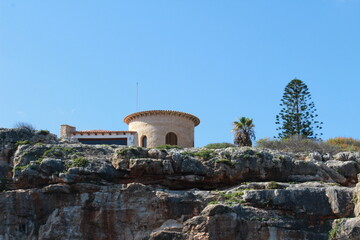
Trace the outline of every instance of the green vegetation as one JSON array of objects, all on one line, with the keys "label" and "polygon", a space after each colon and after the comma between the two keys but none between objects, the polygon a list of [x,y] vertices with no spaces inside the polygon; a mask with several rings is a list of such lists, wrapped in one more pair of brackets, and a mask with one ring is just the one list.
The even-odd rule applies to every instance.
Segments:
[{"label": "green vegetation", "polygon": [[204,160],[208,160],[215,157],[216,154],[214,150],[208,149],[203,149],[205,150],[201,150],[197,152],[193,153],[193,157],[194,156],[198,157]]},{"label": "green vegetation", "polygon": [[360,152],[360,140],[358,140],[353,138],[339,137],[335,137],[337,138],[332,138],[327,140],[326,143],[330,145],[334,146],[338,148],[342,151],[353,151]]},{"label": "green vegetation", "polygon": [[245,202],[243,199],[244,192],[253,189],[242,189],[232,192],[224,193],[226,192],[219,192],[219,198],[208,203],[211,204],[225,204],[231,206],[236,204],[240,204]]},{"label": "green vegetation", "polygon": [[311,95],[306,84],[298,79],[294,79],[288,83],[284,90],[283,96],[280,105],[282,108],[280,112],[276,117],[276,122],[274,122],[280,126],[276,129],[281,132],[279,132],[278,137],[281,139],[285,139],[289,138],[293,136],[300,136],[306,138],[316,139],[318,135],[314,130],[320,130],[323,123],[315,120],[317,116],[314,102],[311,99]]},{"label": "green vegetation", "polygon": [[82,157],[78,157],[74,159],[73,159],[66,163],[66,167],[68,168],[75,167],[85,167],[89,164],[89,160],[85,159],[87,158]]},{"label": "green vegetation", "polygon": [[44,135],[45,136],[49,134],[50,132],[47,130],[40,130],[39,133],[40,135]]},{"label": "green vegetation", "polygon": [[42,157],[63,157],[74,152],[74,149],[61,147],[54,147],[52,148],[47,150],[43,153]]},{"label": "green vegetation", "polygon": [[123,148],[119,150],[117,150],[117,153],[123,156],[127,155],[132,154],[134,155],[138,153],[138,150],[136,148],[128,147],[127,148]]},{"label": "green vegetation", "polygon": [[244,117],[240,117],[238,121],[234,121],[233,124],[233,130],[235,133],[234,140],[234,144],[240,146],[238,147],[245,146],[252,146],[252,142],[255,138],[255,134],[254,129],[255,125],[253,123],[253,119],[248,118]]},{"label": "green vegetation", "polygon": [[358,196],[355,192],[353,198],[354,199],[352,199],[354,204],[356,205],[358,202]]},{"label": "green vegetation", "polygon": [[295,136],[297,137],[292,137],[284,139],[271,139],[267,138],[261,139],[257,141],[257,147],[265,148],[287,152],[292,152],[296,153],[303,152],[311,152],[330,153],[334,153],[339,152],[339,148],[326,142],[318,140],[314,140],[303,137]]},{"label": "green vegetation", "polygon": [[221,198],[224,202],[227,205],[231,205],[229,206],[236,204],[240,204],[245,202],[242,198],[244,194],[244,191],[249,190],[251,189],[243,189],[235,192],[225,193],[221,192],[220,194]]},{"label": "green vegetation", "polygon": [[154,148],[157,149],[162,150],[175,149],[183,149],[179,146],[175,145],[164,144],[166,145],[161,145]]},{"label": "green vegetation", "polygon": [[241,157],[245,160],[251,160],[252,159],[252,155],[246,154],[245,154]]},{"label": "green vegetation", "polygon": [[33,162],[36,164],[41,164],[41,162],[42,162],[44,158],[40,158],[36,160]]},{"label": "green vegetation", "polygon": [[89,161],[83,157],[80,157],[76,158],[72,160],[75,167],[86,167],[89,163]]},{"label": "green vegetation", "polygon": [[272,181],[268,183],[266,187],[268,189],[279,189],[280,187],[278,183],[274,181]]},{"label": "green vegetation", "polygon": [[259,158],[263,158],[264,156],[265,155],[261,152],[255,152],[255,155]]},{"label": "green vegetation", "polygon": [[208,145],[204,146],[204,148],[211,149],[221,149],[231,147],[235,147],[235,145],[230,143],[212,143],[210,144],[206,144]]},{"label": "green vegetation", "polygon": [[29,140],[25,140],[21,141],[16,142],[15,146],[16,144],[16,148],[17,147],[21,145],[32,144]]},{"label": "green vegetation", "polygon": [[337,233],[340,229],[340,227],[342,219],[336,219],[335,221],[334,219],[335,225],[329,232],[328,235],[329,239],[328,237],[329,240],[336,239],[335,237]]},{"label": "green vegetation", "polygon": [[27,165],[21,166],[15,166],[14,169],[15,170],[23,171],[25,169],[30,165],[28,163]]},{"label": "green vegetation", "polygon": [[233,167],[234,165],[235,167],[235,163],[228,159],[216,159],[215,162],[218,163],[224,163],[229,165]]},{"label": "green vegetation", "polygon": [[192,156],[194,156],[195,152],[192,152],[184,151],[180,153],[183,155]]}]

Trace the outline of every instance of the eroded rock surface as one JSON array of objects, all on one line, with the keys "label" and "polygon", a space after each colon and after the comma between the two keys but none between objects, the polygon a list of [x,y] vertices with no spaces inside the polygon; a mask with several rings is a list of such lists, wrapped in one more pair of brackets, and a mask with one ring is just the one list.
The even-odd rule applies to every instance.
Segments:
[{"label": "eroded rock surface", "polygon": [[0,221],[0,238],[5,239],[132,239],[143,239],[167,222],[170,229],[175,225],[177,230],[182,229],[182,222],[187,219],[199,214],[206,204],[201,195],[195,194],[191,191],[177,191],[157,190],[141,184],[137,184],[100,186],[91,184],[76,184],[72,185],[62,184],[48,186],[42,189],[17,190],[0,193],[0,207],[2,214]]},{"label": "eroded rock surface", "polygon": [[337,183],[348,186],[354,186],[357,182],[357,175],[360,171],[360,166],[357,159],[349,161],[331,161],[325,162],[314,160],[299,160],[287,155],[261,150],[242,148],[231,148],[223,150],[189,149],[175,149],[165,150],[134,148],[127,148],[103,145],[63,144],[46,144],[42,145],[27,145],[19,147],[16,152],[13,161],[15,165],[13,178],[15,184],[23,188],[42,186],[55,183],[101,182],[122,183],[137,182],[147,184],[157,184],[174,189],[186,189],[191,188],[212,189],[235,185],[245,181],[267,181],[296,182],[319,181]]},{"label": "eroded rock surface", "polygon": [[0,129],[1,162],[6,164],[5,179],[10,182],[1,182],[0,203],[0,239],[61,239],[184,240],[279,239],[283,240],[312,239],[359,239],[360,187],[357,176],[360,171],[360,153],[322,154],[318,153],[304,154],[283,153],[266,150],[243,148],[233,148],[213,150],[201,149],[164,149],[125,148],[113,145],[91,145],[59,143],[53,135],[40,136],[40,131],[23,133],[19,130]]}]

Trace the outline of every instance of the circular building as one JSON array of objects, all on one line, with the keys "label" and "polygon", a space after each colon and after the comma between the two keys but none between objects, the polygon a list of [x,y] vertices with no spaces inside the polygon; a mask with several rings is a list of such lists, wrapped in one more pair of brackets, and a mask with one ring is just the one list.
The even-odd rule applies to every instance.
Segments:
[{"label": "circular building", "polygon": [[129,125],[129,131],[137,132],[134,141],[135,146],[147,147],[150,148],[165,144],[176,145],[183,147],[194,147],[194,130],[195,126],[199,125],[200,121],[196,116],[187,113],[167,110],[153,110],[147,111],[137,112],[129,115],[124,118],[124,122]]}]

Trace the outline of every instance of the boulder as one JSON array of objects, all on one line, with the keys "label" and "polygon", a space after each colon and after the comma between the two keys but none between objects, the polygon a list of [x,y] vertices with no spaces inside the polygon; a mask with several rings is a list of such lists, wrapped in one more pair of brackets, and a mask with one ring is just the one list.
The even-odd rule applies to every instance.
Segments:
[{"label": "boulder", "polygon": [[332,228],[329,233],[329,239],[332,240],[334,239],[339,240],[360,240],[360,219],[358,216],[357,218],[343,219],[338,219],[332,222]]}]

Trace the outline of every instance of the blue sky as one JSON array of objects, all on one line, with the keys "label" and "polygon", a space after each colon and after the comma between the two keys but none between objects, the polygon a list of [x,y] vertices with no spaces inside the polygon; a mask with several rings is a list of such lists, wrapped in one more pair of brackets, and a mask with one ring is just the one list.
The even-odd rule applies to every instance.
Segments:
[{"label": "blue sky", "polygon": [[323,124],[323,139],[340,136],[359,138],[360,68],[360,0],[305,0],[301,1],[279,0],[226,0],[222,1],[198,0],[107,1],[73,0],[52,1],[28,0],[0,0],[0,127],[13,127],[16,122],[29,122],[39,129],[46,129],[58,134],[60,123],[74,125],[80,130],[94,129],[127,130],[127,125],[122,122],[123,117],[136,111],[136,83],[139,83],[139,111],[158,109],[185,111],[197,116],[202,120],[195,132],[195,145],[200,146],[215,142],[232,142],[231,123],[240,116],[253,117],[257,139],[277,135],[275,121],[284,88],[289,81],[296,77],[304,81],[308,86]]}]

